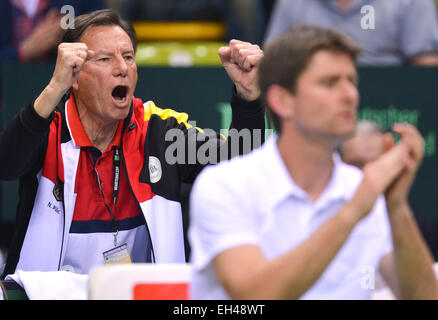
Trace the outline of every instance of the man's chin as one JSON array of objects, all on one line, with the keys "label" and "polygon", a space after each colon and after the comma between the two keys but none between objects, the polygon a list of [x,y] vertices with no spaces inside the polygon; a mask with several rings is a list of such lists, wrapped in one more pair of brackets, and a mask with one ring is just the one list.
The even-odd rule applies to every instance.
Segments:
[{"label": "man's chin", "polygon": [[114,112],[112,118],[115,120],[123,120],[127,118],[129,114],[129,108],[125,109],[127,110],[117,110],[117,112]]},{"label": "man's chin", "polygon": [[122,120],[126,119],[129,114],[130,109],[129,104],[127,107],[123,108],[113,108],[110,113],[108,118],[112,120]]},{"label": "man's chin", "polygon": [[351,138],[355,135],[355,130],[349,130],[349,131],[341,133],[338,137],[338,144],[342,144],[349,140]]}]

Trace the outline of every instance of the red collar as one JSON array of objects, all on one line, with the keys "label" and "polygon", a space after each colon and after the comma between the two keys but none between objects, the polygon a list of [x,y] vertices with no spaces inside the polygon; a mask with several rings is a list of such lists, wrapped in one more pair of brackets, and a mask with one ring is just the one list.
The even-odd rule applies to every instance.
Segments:
[{"label": "red collar", "polygon": [[[70,131],[71,136],[75,145],[81,147],[94,147],[93,143],[90,140],[86,133],[80,120],[75,101],[73,94],[71,94],[66,104],[66,114],[67,124]],[[120,146],[122,130],[123,128],[123,120],[119,120],[118,127],[113,140],[107,149],[110,150],[114,146]]]}]

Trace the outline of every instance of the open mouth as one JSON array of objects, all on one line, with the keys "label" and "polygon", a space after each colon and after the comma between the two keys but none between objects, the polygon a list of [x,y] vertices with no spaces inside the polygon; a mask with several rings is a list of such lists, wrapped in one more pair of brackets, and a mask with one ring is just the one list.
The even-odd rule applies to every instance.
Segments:
[{"label": "open mouth", "polygon": [[126,101],[127,99],[128,87],[126,86],[117,86],[113,89],[112,93],[112,97],[116,100],[116,102],[122,103]]}]

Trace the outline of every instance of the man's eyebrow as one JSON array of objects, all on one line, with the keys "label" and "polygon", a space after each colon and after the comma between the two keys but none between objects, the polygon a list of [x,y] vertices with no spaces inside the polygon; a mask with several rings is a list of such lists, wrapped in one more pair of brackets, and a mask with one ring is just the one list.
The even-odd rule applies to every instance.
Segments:
[{"label": "man's eyebrow", "polygon": [[[337,80],[341,78],[342,76],[343,75],[335,74],[329,74],[322,76],[320,79],[320,81],[333,80]],[[348,76],[348,78],[352,78],[353,80],[358,81],[359,79],[359,75],[356,73]]]},{"label": "man's eyebrow", "polygon": [[[96,52],[96,55],[100,54],[112,56],[115,54],[112,51],[100,50]],[[127,50],[122,50],[122,54],[132,53],[133,55],[134,51],[133,49],[125,49]]]},{"label": "man's eyebrow", "polygon": [[113,55],[113,52],[102,50],[100,50],[96,52],[96,55],[102,54],[105,55]]},{"label": "man's eyebrow", "polygon": [[340,79],[342,77],[338,74],[329,74],[321,76],[319,80],[321,81],[334,80]]}]

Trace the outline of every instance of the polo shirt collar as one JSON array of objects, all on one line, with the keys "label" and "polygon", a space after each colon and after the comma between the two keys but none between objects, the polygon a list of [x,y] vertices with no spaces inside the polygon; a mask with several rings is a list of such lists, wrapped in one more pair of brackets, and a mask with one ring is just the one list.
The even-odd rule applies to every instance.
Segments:
[{"label": "polo shirt collar", "polygon": [[274,135],[267,140],[264,145],[265,153],[264,163],[266,166],[267,182],[267,190],[269,190],[267,200],[272,208],[273,208],[289,197],[292,197],[305,200],[307,197],[306,193],[296,184],[290,175],[282,159],[277,146],[278,137]]},{"label": "polo shirt collar", "polygon": [[[66,102],[66,121],[69,131],[69,132],[74,144],[79,147],[94,147],[93,143],[91,142],[84,129],[80,119],[79,114],[77,110],[75,99],[73,93],[71,93],[69,98]],[[120,120],[118,124],[117,130],[114,138],[108,148],[109,151],[113,146],[120,146],[122,130],[123,128],[123,120]]]},{"label": "polo shirt collar", "polygon": [[[280,155],[277,144],[278,137],[274,135],[265,142],[265,158],[264,160],[267,165],[267,188],[269,195],[266,200],[271,207],[274,208],[287,198],[292,197],[298,200],[306,201],[310,201],[308,195],[302,188],[298,186],[290,175]],[[344,200],[348,199],[350,192],[348,189],[348,177],[344,176],[349,173],[345,171],[344,164],[338,154],[333,154],[334,165],[331,177],[327,186],[315,204],[317,206],[323,206],[329,202],[339,200]]]},{"label": "polo shirt collar", "polygon": [[334,153],[333,156],[334,165],[330,179],[325,189],[315,204],[318,207],[322,207],[333,201],[348,200],[352,191],[349,187],[349,178],[350,172],[345,168],[345,164],[342,160],[338,153]]}]

